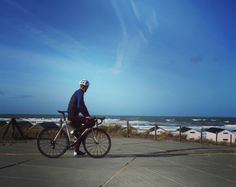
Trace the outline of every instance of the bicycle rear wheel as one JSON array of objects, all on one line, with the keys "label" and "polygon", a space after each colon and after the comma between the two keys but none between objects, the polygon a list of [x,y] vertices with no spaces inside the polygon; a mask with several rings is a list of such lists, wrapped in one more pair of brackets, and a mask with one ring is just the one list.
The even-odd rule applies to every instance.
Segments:
[{"label": "bicycle rear wheel", "polygon": [[48,127],[50,128],[43,129],[38,136],[37,141],[37,146],[40,153],[49,158],[55,158],[59,157],[65,153],[69,146],[69,139],[66,133],[62,130],[56,139],[57,140],[54,140],[59,131],[59,128],[57,127]]},{"label": "bicycle rear wheel", "polygon": [[111,146],[111,140],[109,135],[104,130],[97,128],[93,128],[86,133],[84,138],[83,140],[83,144],[84,148],[88,155],[94,158],[101,158],[105,156],[110,150]]}]

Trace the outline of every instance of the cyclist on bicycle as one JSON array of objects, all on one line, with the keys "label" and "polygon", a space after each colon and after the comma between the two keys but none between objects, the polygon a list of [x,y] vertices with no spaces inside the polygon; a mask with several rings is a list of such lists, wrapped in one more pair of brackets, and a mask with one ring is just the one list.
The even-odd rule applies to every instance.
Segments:
[{"label": "cyclist on bicycle", "polygon": [[[71,123],[70,124],[75,130],[71,133],[78,138],[86,128],[91,127],[95,125],[95,121],[94,120],[90,115],[84,101],[84,94],[87,90],[89,86],[89,81],[84,79],[80,81],[80,88],[76,91],[75,91],[70,100],[68,107],[68,118]],[[75,147],[74,156],[80,155],[84,155],[85,153],[79,150],[81,142],[79,142]],[[80,114],[81,112],[82,116],[78,114]]]}]

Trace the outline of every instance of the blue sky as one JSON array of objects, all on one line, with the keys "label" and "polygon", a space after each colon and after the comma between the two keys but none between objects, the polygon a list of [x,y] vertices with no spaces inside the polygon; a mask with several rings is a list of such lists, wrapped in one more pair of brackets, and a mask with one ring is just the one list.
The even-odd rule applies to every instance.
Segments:
[{"label": "blue sky", "polygon": [[91,85],[85,97],[86,104],[91,114],[116,115],[156,115],[205,116],[236,116],[236,76],[235,72],[236,68],[236,1],[232,0],[101,0],[56,0],[52,1],[40,0],[0,0],[0,113],[26,113],[53,114],[59,109],[66,109],[69,100],[74,91],[79,87],[79,81],[84,78],[90,80]]}]

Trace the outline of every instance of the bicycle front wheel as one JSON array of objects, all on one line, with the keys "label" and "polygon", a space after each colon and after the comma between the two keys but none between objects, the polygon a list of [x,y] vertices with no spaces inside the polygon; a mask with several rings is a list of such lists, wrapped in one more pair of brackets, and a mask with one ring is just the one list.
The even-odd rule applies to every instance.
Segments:
[{"label": "bicycle front wheel", "polygon": [[86,133],[85,136],[83,140],[83,144],[84,148],[88,155],[94,158],[101,158],[105,156],[110,150],[111,146],[111,141],[110,137],[107,133],[107,132],[101,129],[97,128],[93,128]]},{"label": "bicycle front wheel", "polygon": [[59,157],[65,153],[69,146],[69,139],[65,131],[61,130],[60,134],[58,134],[59,132],[59,128],[57,127],[51,127],[49,128],[43,129],[39,134],[37,140],[37,146],[40,153],[49,158],[55,158]]}]

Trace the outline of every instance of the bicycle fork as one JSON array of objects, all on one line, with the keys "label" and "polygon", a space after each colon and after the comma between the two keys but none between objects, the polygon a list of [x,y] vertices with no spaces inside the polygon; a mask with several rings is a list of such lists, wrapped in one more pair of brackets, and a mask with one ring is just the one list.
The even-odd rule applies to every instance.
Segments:
[{"label": "bicycle fork", "polygon": [[98,140],[97,140],[93,127],[92,129],[93,138],[95,143],[95,144],[99,144]]},{"label": "bicycle fork", "polygon": [[58,132],[55,137],[54,136],[53,142],[57,142],[56,141],[61,132],[63,128],[60,128]]}]

